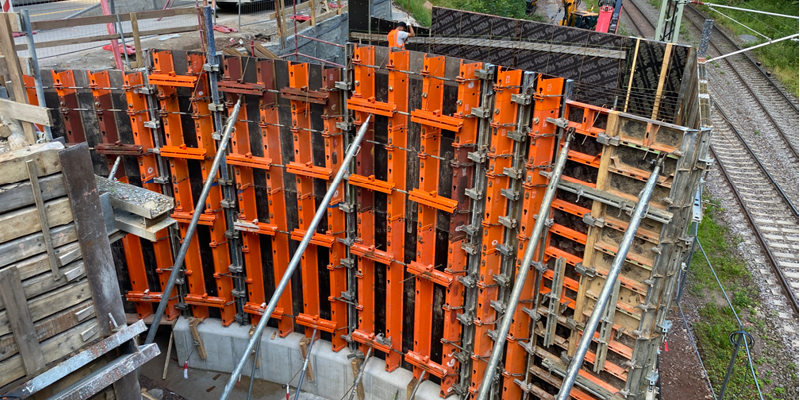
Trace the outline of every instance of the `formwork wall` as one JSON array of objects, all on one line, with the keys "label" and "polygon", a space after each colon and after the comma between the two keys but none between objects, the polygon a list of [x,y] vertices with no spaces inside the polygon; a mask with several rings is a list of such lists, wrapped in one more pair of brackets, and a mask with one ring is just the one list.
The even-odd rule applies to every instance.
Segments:
[{"label": "formwork wall", "polygon": [[[576,101],[573,80],[439,55],[350,45],[348,69],[244,57],[225,57],[219,86],[226,116],[240,96],[243,102],[226,160],[229,176],[213,188],[187,257],[186,269],[166,313],[170,319],[182,315],[221,318],[224,325],[254,322],[263,317],[264,307],[307,228],[358,127],[372,114],[369,130],[346,180],[337,190],[291,284],[268,321],[284,336],[294,331],[310,336],[316,328],[336,351],[347,347],[373,351],[386,361],[387,372],[404,367],[441,385],[441,395],[474,395],[480,386],[493,345],[505,345],[502,378],[494,384],[503,399],[519,399],[526,392],[547,400],[556,393],[627,223],[627,217],[658,156],[667,163],[615,292],[616,307],[607,312],[571,397],[582,399],[618,397],[643,398],[653,376],[657,350],[669,326],[664,320],[676,281],[692,200],[706,156],[708,133]],[[126,236],[117,257],[120,282],[141,319],[152,313],[189,220],[216,146],[208,75],[202,53],[153,50],[148,72],[45,71],[46,96],[57,96],[61,116],[53,130],[69,142],[87,141],[96,151],[96,172],[103,174],[117,154],[128,154],[125,172],[130,182],[175,196],[178,229],[160,232],[156,243]],[[510,306],[506,302],[542,200],[554,159],[567,134],[575,135],[546,234],[542,239],[508,337],[497,338],[493,329]],[[557,128],[560,117],[567,127]]]}]

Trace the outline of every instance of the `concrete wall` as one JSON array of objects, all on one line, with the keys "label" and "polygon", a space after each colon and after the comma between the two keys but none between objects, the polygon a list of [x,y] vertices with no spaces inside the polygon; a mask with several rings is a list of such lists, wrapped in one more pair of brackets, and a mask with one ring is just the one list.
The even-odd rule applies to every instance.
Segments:
[{"label": "concrete wall", "polygon": [[[348,39],[348,13],[343,13],[299,32],[300,35],[317,38],[342,45],[346,43]],[[298,49],[300,53],[339,64],[344,65],[346,61],[345,48],[303,38],[298,38]],[[286,37],[286,49],[281,49],[280,44],[265,46],[271,51],[277,55],[282,55],[294,52],[294,35]],[[310,59],[304,59],[301,57],[300,61],[311,62],[318,63]],[[294,62],[294,56],[288,59]]]},{"label": "concrete wall", "polygon": [[[197,327],[207,353],[207,360],[201,359],[194,345],[187,319],[181,317],[174,328],[174,338],[178,359],[181,364],[188,359],[189,368],[230,373],[243,354],[249,338],[249,326],[232,325],[224,328],[219,319],[207,319]],[[332,351],[330,342],[320,340],[314,343],[309,361],[314,370],[315,382],[304,381],[302,390],[328,399],[337,400],[343,397],[346,391],[352,387],[355,379],[348,356],[351,352],[346,348],[336,353]],[[266,327],[262,338],[260,353],[261,358],[260,365],[255,374],[251,373],[252,357],[245,366],[243,374],[284,385],[302,368],[303,362],[300,351],[299,342],[304,336],[295,332],[284,338],[278,337],[276,329]],[[384,400],[391,400],[398,391],[397,399],[405,399],[407,386],[413,377],[410,371],[399,368],[391,373],[385,372],[385,364],[383,360],[373,357],[368,361],[362,382],[367,399]],[[433,400],[439,398],[439,386],[426,380],[420,387],[415,398],[419,400]],[[291,387],[298,385],[296,377]]]},{"label": "concrete wall", "polygon": [[388,20],[392,20],[392,0],[372,0],[372,14],[371,16]]}]

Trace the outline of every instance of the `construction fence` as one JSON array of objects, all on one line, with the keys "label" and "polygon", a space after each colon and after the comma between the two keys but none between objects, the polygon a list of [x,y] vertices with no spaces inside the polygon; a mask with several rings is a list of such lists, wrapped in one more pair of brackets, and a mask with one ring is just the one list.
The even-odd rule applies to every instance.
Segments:
[{"label": "construction fence", "polygon": [[[665,319],[691,238],[686,236],[696,189],[705,170],[710,131],[697,129],[697,117],[675,124],[574,100],[575,81],[561,77],[439,55],[349,44],[347,68],[247,57],[224,57],[218,88],[211,87],[204,53],[153,49],[149,71],[43,71],[46,104],[59,104],[53,134],[71,143],[86,141],[94,148],[95,173],[106,176],[117,155],[126,159],[116,178],[175,197],[177,228],[149,227],[151,241],[130,235],[115,244],[117,271],[132,312],[145,319],[159,302],[177,250],[185,233],[219,140],[212,113],[231,111],[238,99],[244,100],[226,158],[227,180],[221,174],[209,196],[176,290],[169,295],[168,320],[183,316],[220,318],[224,325],[253,323],[264,316],[264,309],[319,206],[328,210],[303,256],[300,269],[269,319],[281,336],[318,330],[334,349],[372,347],[390,371],[402,367],[441,385],[441,396],[477,394],[493,346],[505,346],[501,378],[492,384],[503,399],[520,399],[525,393],[549,399],[557,392],[620,243],[639,194],[657,162],[664,162],[656,189],[614,291],[614,307],[608,307],[571,395],[578,399],[641,398],[657,382],[656,355],[670,326]],[[555,158],[568,136],[575,136],[541,242],[528,243]],[[507,302],[527,245],[539,248],[518,305]],[[353,166],[341,165],[345,150],[368,115],[374,115]],[[347,166],[349,173],[329,204],[319,204],[334,173]],[[516,314],[508,337],[497,338],[496,324],[510,309]],[[696,97],[697,89],[688,82],[682,98]],[[212,104],[209,92],[220,91],[224,103]]]}]

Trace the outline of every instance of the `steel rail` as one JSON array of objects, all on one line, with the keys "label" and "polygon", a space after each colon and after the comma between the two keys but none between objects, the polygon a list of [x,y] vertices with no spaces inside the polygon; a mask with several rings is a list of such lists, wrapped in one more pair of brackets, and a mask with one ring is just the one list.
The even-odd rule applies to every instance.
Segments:
[{"label": "steel rail", "polygon": [[[645,20],[652,29],[652,33],[650,33],[650,36],[654,35],[656,27],[654,25],[641,9],[636,3],[635,1],[630,1],[625,5],[631,5],[641,17],[641,19]],[[641,28],[632,17],[629,7],[622,6],[623,11],[627,15],[629,20],[633,23],[634,27],[639,33],[642,38],[646,38],[648,37]]]},{"label": "steel rail", "polygon": [[759,243],[766,254],[773,268],[780,279],[781,286],[786,293],[796,314],[800,314],[798,306],[798,302],[791,288],[771,251],[765,239],[758,228],[754,218],[747,207],[741,194],[734,183],[723,163],[718,156],[711,145],[709,149],[714,157],[718,162],[720,170],[728,183],[737,201],[744,211],[746,217],[749,224],[755,233]]},{"label": "steel rail", "polygon": [[[252,351],[257,341],[259,341],[270,315],[272,315],[283,292],[290,283],[291,277],[299,264],[304,252],[316,231],[316,228],[326,213],[328,205],[347,171],[348,165],[360,148],[360,144],[366,134],[372,115],[369,115],[358,131],[354,140],[350,145],[343,160],[324,197],[318,207],[313,219],[309,225],[303,238],[292,257],[286,271],[277,286],[258,324],[243,353],[243,357],[239,360],[230,377],[219,400],[226,400],[236,384],[237,380],[243,369],[249,355]],[[235,120],[237,115],[233,114],[229,121]],[[229,137],[230,133],[226,128],[226,133]]]},{"label": "steel rail", "polygon": [[[729,66],[732,71],[741,82],[742,84],[754,99],[761,109],[768,120],[774,127],[783,140],[788,146],[791,152],[796,159],[800,159],[800,157],[797,150],[789,139],[788,136],[774,119],[766,106],[756,94],[744,78],[730,59],[725,59],[725,61]],[[714,48],[720,55],[724,54],[715,43],[714,41],[709,41],[710,46]],[[702,32],[702,28],[693,20],[690,18],[686,19],[698,30]],[[715,24],[714,28],[723,36],[730,40],[722,31],[718,29]],[[703,14],[697,10],[689,7],[691,9],[700,16],[706,18]],[[775,90],[779,90],[777,86]]]},{"label": "steel rail", "polygon": [[[159,303],[151,326],[146,339],[145,344],[153,343],[159,325],[164,312],[171,297],[170,296],[177,280],[179,273],[183,266],[191,240],[195,233],[200,218],[204,211],[209,193],[216,180],[217,173],[230,138],[237,117],[241,107],[241,97],[234,107],[224,129],[224,134],[218,145],[218,149],[202,191],[196,203],[196,206],[179,251],[172,268],[166,287],[164,288],[162,297]],[[250,354],[253,348],[249,348],[246,354]]]},{"label": "steel rail", "polygon": [[514,285],[507,304],[503,318],[496,331],[496,339],[479,390],[477,400],[487,400],[495,377],[497,367],[506,347],[503,343],[506,339],[518,304],[535,251],[539,244],[539,238],[545,230],[545,225],[549,218],[550,210],[568,155],[570,144],[573,139],[572,129],[566,132],[565,142],[554,165],[547,188],[543,198],[539,212],[518,271],[514,281]]},{"label": "steel rail", "polygon": [[[788,97],[784,91],[780,89],[779,85],[760,67],[756,61],[751,58],[748,54],[743,54],[756,68],[763,76],[781,95],[797,112],[798,106],[793,100]],[[715,25],[714,24],[714,28],[724,36],[737,50],[741,50],[741,47],[734,41],[724,32]],[[705,18],[708,18],[699,10],[697,10],[694,6],[686,4],[688,7]]]},{"label": "steel rail", "polygon": [[[638,200],[616,254],[590,317],[586,324],[574,355],[565,374],[561,387],[555,399],[560,400],[568,400],[571,391],[588,351],[601,317],[605,312],[610,298],[629,251],[632,245],[641,221],[645,218],[646,212],[649,207],[649,201],[653,194],[662,165],[663,160],[659,159],[654,168]],[[616,307],[616,301],[609,306]]]},{"label": "steel rail", "polygon": [[767,177],[768,179],[781,195],[782,198],[791,209],[796,216],[800,216],[797,209],[783,190],[780,185],[776,182],[771,174],[767,170],[760,160],[756,155],[752,149],[747,143],[736,127],[732,123],[723,110],[722,110],[715,101],[713,104],[714,108],[719,112],[730,128],[742,142],[750,155],[755,159],[757,165]]}]

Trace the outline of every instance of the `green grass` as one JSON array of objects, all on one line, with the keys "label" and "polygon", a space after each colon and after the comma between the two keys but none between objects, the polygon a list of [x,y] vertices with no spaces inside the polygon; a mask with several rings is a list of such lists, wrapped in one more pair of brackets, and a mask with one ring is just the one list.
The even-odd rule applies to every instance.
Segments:
[{"label": "green grass", "polygon": [[[736,255],[735,247],[741,242],[719,219],[723,210],[717,201],[706,197],[706,212],[698,230],[698,238],[746,329],[763,348],[775,348],[779,345],[771,340],[764,318],[756,317],[760,307],[757,294],[745,262]],[[697,312],[700,318],[693,326],[702,358],[710,379],[718,395],[733,349],[728,338],[729,334],[739,329],[735,316],[726,302],[717,282],[700,249],[696,249],[690,268],[688,292],[698,306]],[[747,399],[758,399],[758,394],[747,361],[746,353],[742,347],[732,373],[726,398]],[[774,384],[771,377],[774,369],[780,369],[785,373],[792,373],[792,369],[778,365],[767,357],[756,357],[751,348],[751,352],[756,358],[754,365],[765,399],[783,399],[787,389]]]}]

